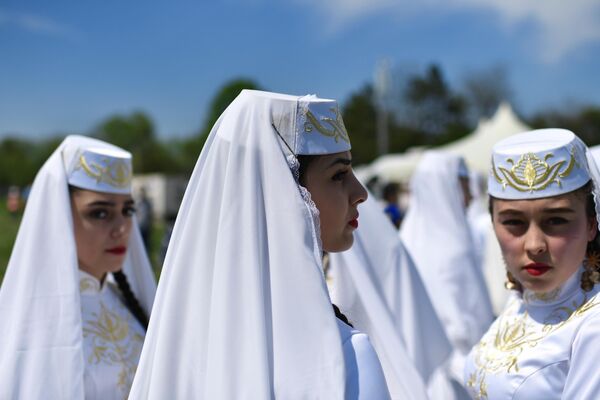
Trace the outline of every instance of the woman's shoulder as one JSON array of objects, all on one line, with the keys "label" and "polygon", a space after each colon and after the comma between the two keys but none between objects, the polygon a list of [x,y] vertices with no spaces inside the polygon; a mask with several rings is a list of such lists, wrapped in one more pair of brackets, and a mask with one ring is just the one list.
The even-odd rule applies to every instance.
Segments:
[{"label": "woman's shoulder", "polygon": [[346,398],[360,400],[365,399],[389,399],[389,394],[381,365],[377,355],[367,335],[353,328],[341,321],[337,320],[342,341],[346,372]]}]

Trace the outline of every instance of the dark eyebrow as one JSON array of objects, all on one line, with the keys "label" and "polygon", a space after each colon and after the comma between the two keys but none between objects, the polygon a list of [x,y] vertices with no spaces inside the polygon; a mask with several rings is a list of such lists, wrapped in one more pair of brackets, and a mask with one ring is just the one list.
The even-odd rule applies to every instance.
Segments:
[{"label": "dark eyebrow", "polygon": [[350,165],[352,164],[352,160],[351,159],[343,158],[338,158],[331,162],[330,165],[327,167],[330,168],[337,164]]},{"label": "dark eyebrow", "polygon": [[523,214],[521,211],[513,209],[506,209],[501,211],[500,212],[499,210],[498,215],[515,215],[515,214],[519,215]]},{"label": "dark eyebrow", "polygon": [[548,213],[554,214],[563,213],[574,213],[575,211],[574,209],[567,207],[559,207],[557,208],[547,208],[543,210],[543,212]]},{"label": "dark eyebrow", "polygon": [[[100,201],[95,201],[88,204],[87,203],[87,207],[103,207],[101,206],[108,207],[113,207],[117,206],[116,202],[99,200]],[[130,206],[134,204],[134,200],[128,200],[124,202],[125,207],[126,206]]]}]

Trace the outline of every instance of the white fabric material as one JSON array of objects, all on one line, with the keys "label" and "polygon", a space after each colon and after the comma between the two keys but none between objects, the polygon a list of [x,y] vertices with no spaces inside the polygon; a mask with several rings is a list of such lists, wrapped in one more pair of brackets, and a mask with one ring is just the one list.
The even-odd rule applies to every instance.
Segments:
[{"label": "white fabric material", "polygon": [[[105,142],[78,136],[68,136],[40,169],[34,181],[0,292],[0,399],[84,399],[84,356],[82,334],[82,315],[79,288],[78,265],[74,238],[66,172],[63,163],[63,153],[65,149],[106,146]],[[127,276],[133,291],[147,313],[151,310],[155,281],[134,219],[127,255],[123,269]]]},{"label": "white fabric material", "polygon": [[108,193],[125,194],[131,193],[132,168],[131,153],[130,153],[108,143],[104,143],[100,146],[83,148],[67,148],[63,153],[63,159],[68,178],[68,183],[73,186],[84,189]]},{"label": "white fabric material", "polygon": [[463,195],[458,181],[459,156],[432,151],[425,154],[411,181],[411,196],[408,210],[402,225],[400,235],[407,249],[412,256],[424,282],[435,309],[442,322],[455,353],[450,367],[456,367],[448,372],[461,382],[462,370],[458,371],[460,358],[465,356],[488,328],[493,319],[492,309],[481,269],[476,263],[476,254],[469,227],[463,202]]},{"label": "white fabric material", "polygon": [[532,199],[555,196],[573,191],[585,185],[590,179],[590,174],[587,168],[586,156],[587,148],[583,142],[572,132],[562,129],[540,129],[526,132],[516,135],[499,142],[494,146],[492,156],[492,166],[488,181],[488,191],[491,196],[503,199]]},{"label": "white fabric material", "polygon": [[127,399],[140,356],[145,334],[145,330],[125,306],[120,296],[120,291],[115,283],[105,280],[103,285],[93,276],[79,269],[79,286],[81,297],[84,359],[84,388],[86,400]]},{"label": "white fabric material", "polygon": [[426,398],[425,384],[435,369],[445,362],[452,349],[412,259],[403,246],[396,231],[373,196],[369,196],[368,200],[360,208],[360,227],[356,232],[354,246],[346,252],[330,254],[330,277],[329,282],[333,301],[359,330],[366,332],[370,337],[382,363],[392,398],[413,399]]},{"label": "white fabric material", "polygon": [[[289,166],[296,167],[293,159],[284,157],[294,147],[277,137],[288,138],[295,132],[313,135],[318,132],[306,133],[297,129],[295,116],[299,106],[299,97],[244,90],[225,111],[212,129],[189,182],[174,228],[162,273],[153,313],[130,399],[192,399],[344,399],[347,370],[341,336],[324,281],[314,215],[311,211],[309,198],[304,198]],[[367,386],[359,391],[361,399],[371,399]]]},{"label": "white fabric material", "polygon": [[[339,320],[337,320],[338,325],[341,335],[346,368],[346,399],[361,399],[368,400],[373,399],[384,400],[390,398],[381,365],[367,335],[356,330]],[[403,397],[410,400],[413,397]]]},{"label": "white fabric material", "polygon": [[600,390],[600,371],[597,367],[599,352],[597,343],[600,332],[600,285],[596,285],[592,291],[586,294],[580,287],[582,267],[556,292],[551,297],[541,298],[527,291],[522,295],[515,293],[504,311],[468,357],[465,370],[465,380],[474,399],[508,399],[520,400],[539,399],[596,399]]}]

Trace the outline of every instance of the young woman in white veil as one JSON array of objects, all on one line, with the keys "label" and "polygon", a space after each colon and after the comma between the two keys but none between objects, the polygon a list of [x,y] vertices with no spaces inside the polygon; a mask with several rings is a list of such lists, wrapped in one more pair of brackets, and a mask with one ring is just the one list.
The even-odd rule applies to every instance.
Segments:
[{"label": "young woman in white veil", "polygon": [[[468,196],[465,190],[469,185],[459,177],[468,177],[468,172],[462,158],[448,153],[429,151],[424,155],[411,179],[409,207],[400,231],[400,235],[407,249],[414,260],[429,294],[435,309],[443,324],[454,351],[447,371],[454,388],[452,392],[456,398],[463,398],[468,395],[462,387],[462,372],[464,360],[469,351],[478,341],[493,320],[492,308],[480,266],[476,262],[476,253],[466,215]],[[450,393],[443,393],[444,398],[452,398]]]},{"label": "young woman in white veil", "polygon": [[48,159],[35,178],[0,292],[0,399],[122,399],[127,397],[139,357],[156,286],[134,216],[134,204],[131,194],[131,154],[117,147],[98,140],[77,136],[68,136]]},{"label": "young woman in white veil", "polygon": [[191,398],[200,399],[387,399],[388,393],[378,359],[367,338],[336,318],[326,288],[321,265],[322,250],[341,251],[351,246],[358,216],[357,205],[366,199],[366,192],[355,178],[351,168],[350,143],[335,101],[244,90],[221,116],[211,131],[188,185],[168,249],[146,342],[130,398],[135,399]]},{"label": "young woman in white veil", "polygon": [[600,177],[591,152],[574,133],[561,129],[543,129],[514,135],[496,144],[493,149],[491,170],[488,180],[492,221],[507,269],[507,285],[512,292],[506,307],[468,357],[465,370],[465,382],[474,399],[597,399],[600,388],[598,339],[600,335],[600,252],[598,229],[600,210]]}]

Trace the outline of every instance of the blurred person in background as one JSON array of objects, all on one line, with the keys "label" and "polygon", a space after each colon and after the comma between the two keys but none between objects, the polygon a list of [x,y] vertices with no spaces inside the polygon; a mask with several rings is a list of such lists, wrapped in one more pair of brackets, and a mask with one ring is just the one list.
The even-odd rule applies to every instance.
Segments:
[{"label": "blurred person in background", "polygon": [[6,204],[7,210],[11,215],[12,217],[16,217],[21,207],[21,200],[20,191],[17,186],[10,186],[7,193]]},{"label": "blurred person in background", "polygon": [[135,205],[131,195],[131,154],[117,147],[101,141],[79,136],[68,136],[41,168],[34,181],[0,292],[0,399],[122,399],[127,398],[140,355],[156,285],[135,221]]},{"label": "blurred person in background", "polygon": [[466,214],[466,209],[471,199],[466,165],[461,157],[444,152],[430,151],[424,154],[410,182],[411,192],[410,204],[400,231],[400,235],[408,251],[414,260],[436,311],[441,320],[454,351],[444,373],[436,376],[438,382],[431,387],[436,390],[429,395],[435,399],[460,399],[469,397],[461,382],[465,358],[471,349],[476,344],[493,320],[493,312],[480,266],[477,262],[477,251],[473,242]]},{"label": "blurred person in background", "polygon": [[142,187],[139,194],[139,198],[136,202],[136,214],[139,227],[142,238],[146,249],[150,249],[150,242],[153,224],[153,208],[151,200],[148,198],[146,188]]},{"label": "blurred person in background", "polygon": [[385,203],[384,211],[394,226],[398,229],[400,228],[401,224],[404,214],[399,206],[400,185],[394,182],[390,182],[385,185],[382,190],[382,198]]}]

